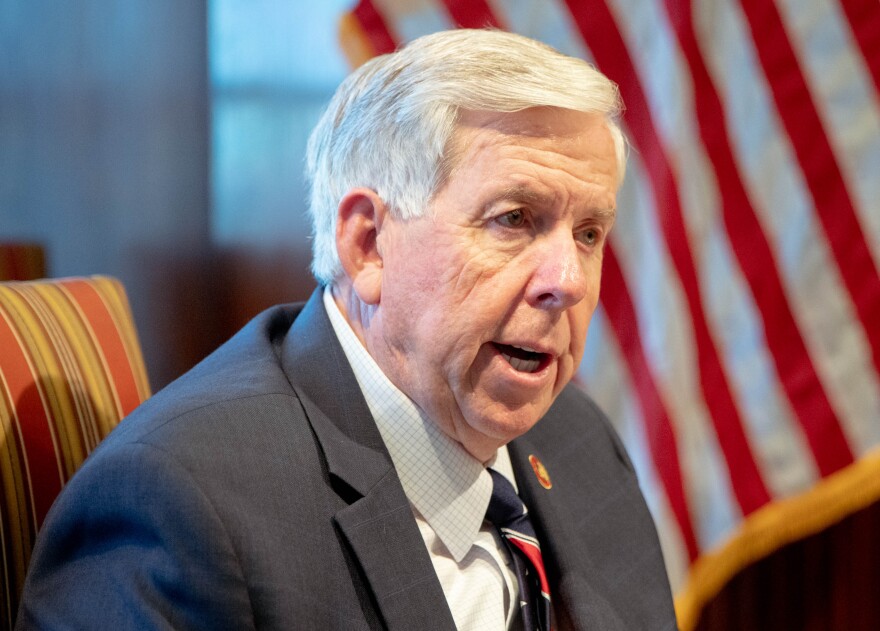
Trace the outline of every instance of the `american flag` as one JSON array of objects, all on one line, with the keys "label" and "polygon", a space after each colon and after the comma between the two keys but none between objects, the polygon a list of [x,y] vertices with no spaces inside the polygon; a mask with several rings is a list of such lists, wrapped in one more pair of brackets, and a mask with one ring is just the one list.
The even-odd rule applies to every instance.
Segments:
[{"label": "american flag", "polygon": [[600,308],[593,320],[580,380],[613,419],[632,454],[661,537],[682,629],[692,626],[700,608],[737,570],[791,541],[821,529],[880,498],[880,8],[877,0],[361,0],[341,21],[341,42],[354,64],[429,32],[456,27],[502,27],[543,41],[565,53],[589,60],[619,85],[626,108],[623,126],[631,145],[627,179],[618,197],[618,221],[606,250]]}]

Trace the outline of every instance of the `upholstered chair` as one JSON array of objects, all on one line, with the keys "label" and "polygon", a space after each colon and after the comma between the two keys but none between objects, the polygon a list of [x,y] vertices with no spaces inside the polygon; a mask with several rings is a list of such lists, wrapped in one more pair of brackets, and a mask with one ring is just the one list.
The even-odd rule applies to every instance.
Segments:
[{"label": "upholstered chair", "polygon": [[0,424],[3,430],[0,445],[0,552],[3,561],[0,576],[0,630],[12,628],[35,537],[57,494],[96,445],[130,412],[150,394],[144,362],[124,288],[119,281],[106,276],[25,282],[0,282]]}]

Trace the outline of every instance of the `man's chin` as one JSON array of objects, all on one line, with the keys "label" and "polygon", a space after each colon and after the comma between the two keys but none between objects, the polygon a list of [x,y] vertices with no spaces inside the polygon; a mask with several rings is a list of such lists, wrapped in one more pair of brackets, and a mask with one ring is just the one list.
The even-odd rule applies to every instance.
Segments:
[{"label": "man's chin", "polygon": [[[507,410],[489,415],[481,415],[467,423],[470,430],[470,441],[474,446],[481,445],[480,452],[491,451],[493,456],[495,450],[526,433],[539,422],[549,407],[549,405],[526,409]],[[464,446],[473,454],[475,449]]]}]

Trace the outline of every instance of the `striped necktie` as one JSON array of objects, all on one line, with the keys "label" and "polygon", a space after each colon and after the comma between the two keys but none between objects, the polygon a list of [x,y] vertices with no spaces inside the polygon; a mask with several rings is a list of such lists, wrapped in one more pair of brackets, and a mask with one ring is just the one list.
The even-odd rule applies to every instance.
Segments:
[{"label": "striped necktie", "polygon": [[496,527],[510,554],[519,585],[521,613],[525,631],[550,631],[550,594],[539,544],[533,527],[528,517],[528,510],[509,481],[502,475],[492,469],[488,469],[493,481],[493,490],[486,518]]}]

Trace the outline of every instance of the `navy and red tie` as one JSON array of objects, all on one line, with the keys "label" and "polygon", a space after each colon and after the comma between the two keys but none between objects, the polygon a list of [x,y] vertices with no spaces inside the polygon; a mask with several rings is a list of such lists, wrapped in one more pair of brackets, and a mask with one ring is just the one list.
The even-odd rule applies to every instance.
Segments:
[{"label": "navy and red tie", "polygon": [[550,615],[551,605],[549,588],[539,544],[533,527],[528,517],[528,510],[509,481],[502,475],[492,469],[488,469],[493,481],[493,491],[486,517],[496,527],[510,554],[519,585],[521,614],[525,630],[530,631],[550,631]]}]

